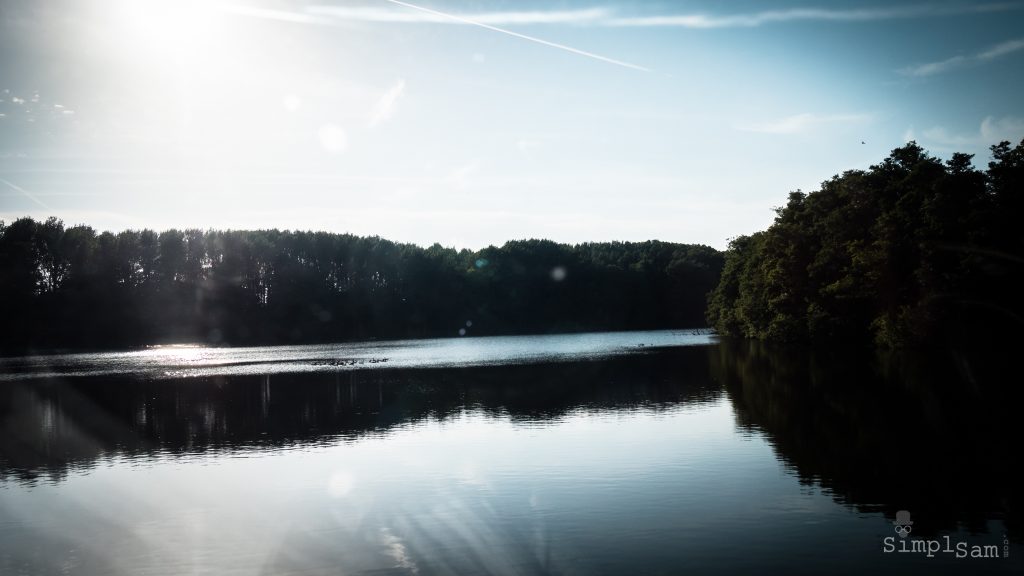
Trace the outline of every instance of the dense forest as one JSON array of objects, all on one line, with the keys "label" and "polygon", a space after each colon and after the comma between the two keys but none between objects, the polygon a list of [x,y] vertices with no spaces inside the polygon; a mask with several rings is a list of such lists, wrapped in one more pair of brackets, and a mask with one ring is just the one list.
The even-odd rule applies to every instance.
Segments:
[{"label": "dense forest", "polygon": [[792,192],[769,229],[731,240],[721,281],[709,298],[708,321],[722,334],[786,342],[867,341],[888,348],[947,343],[989,337],[1018,336],[1024,329],[1024,162],[1024,140],[1014,148],[1006,141],[992,147],[992,158],[984,172],[973,167],[971,155],[957,153],[944,163],[913,142],[893,151],[888,158],[866,170],[848,171],[825,182],[818,192]]},{"label": "dense forest", "polygon": [[1024,145],[996,144],[986,171],[976,169],[969,154],[955,154],[945,163],[911,142],[867,170],[846,171],[810,193],[793,192],[768,230],[733,239],[725,255],[709,247],[658,242],[561,244],[540,240],[514,241],[476,251],[395,243],[375,237],[301,231],[136,230],[98,233],[86,224],[67,227],[55,217],[42,222],[27,218],[0,224],[0,312],[4,321],[0,347],[9,352],[37,349],[127,347],[156,343],[197,342],[231,345],[322,342],[356,339],[567,332],[701,326],[705,319],[722,334],[785,342],[864,341],[891,348],[991,335],[1019,334],[1024,328],[1024,229]]},{"label": "dense forest", "polygon": [[659,242],[562,244],[539,240],[515,241],[477,251],[400,244],[374,237],[299,231],[135,230],[99,233],[85,224],[67,227],[55,217],[42,222],[24,218],[0,226],[0,314],[4,320],[0,348],[12,352],[32,349],[128,347],[155,343],[198,342],[230,345],[323,342],[357,339],[566,332],[703,326],[706,295],[717,283],[724,261],[723,254],[710,247]]}]

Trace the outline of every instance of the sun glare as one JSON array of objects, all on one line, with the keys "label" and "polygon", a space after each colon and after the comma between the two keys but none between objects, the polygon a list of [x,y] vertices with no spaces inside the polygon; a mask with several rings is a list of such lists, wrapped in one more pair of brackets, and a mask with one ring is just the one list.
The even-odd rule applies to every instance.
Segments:
[{"label": "sun glare", "polygon": [[111,20],[112,30],[125,44],[124,49],[137,52],[144,56],[160,55],[169,56],[196,55],[208,49],[212,41],[217,37],[219,13],[214,4],[197,0],[120,0],[109,5],[105,3],[100,6]]}]

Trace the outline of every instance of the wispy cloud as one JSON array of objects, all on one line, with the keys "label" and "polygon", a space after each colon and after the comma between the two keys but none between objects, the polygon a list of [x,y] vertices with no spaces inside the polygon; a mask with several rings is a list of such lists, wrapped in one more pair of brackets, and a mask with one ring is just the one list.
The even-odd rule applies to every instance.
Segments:
[{"label": "wispy cloud", "polygon": [[907,76],[920,77],[930,76],[946,72],[954,69],[982,64],[1019,51],[1024,50],[1024,38],[1007,41],[991,47],[986,50],[967,56],[959,55],[944,60],[916,65],[902,69],[900,72]]},{"label": "wispy cloud", "polygon": [[793,134],[806,132],[812,129],[826,125],[841,124],[853,124],[869,122],[873,117],[869,114],[836,114],[826,115],[810,113],[799,114],[769,121],[737,125],[736,129],[743,131],[777,134]]},{"label": "wispy cloud", "polygon": [[396,83],[383,94],[377,101],[371,114],[369,126],[373,127],[390,119],[397,101],[404,92],[406,84],[404,79],[399,79]]},{"label": "wispy cloud", "polygon": [[393,4],[422,12],[429,15],[444,17],[462,23],[476,26],[515,37],[525,40],[572,53],[619,66],[650,73],[650,69],[634,64],[578,49],[509,30],[470,18],[443,12],[397,0],[384,0]]},{"label": "wispy cloud", "polygon": [[758,27],[766,24],[809,21],[844,22],[856,22],[933,17],[1018,10],[1024,9],[1024,3],[990,3],[975,5],[968,4],[939,6],[922,4],[898,7],[854,9],[804,8],[729,14],[716,14],[698,13],[621,17],[604,20],[601,24],[609,26],[649,27],[678,27],[702,29],[721,28],[745,28]]},{"label": "wispy cloud", "polygon": [[[522,25],[562,25],[604,27],[675,27],[697,29],[752,28],[765,25],[798,22],[859,22],[956,16],[1024,10],[1024,2],[932,5],[925,4],[891,7],[848,9],[824,8],[800,8],[734,13],[691,13],[623,15],[610,8],[601,6],[563,10],[502,11],[467,13],[447,12],[399,0],[382,0],[382,5],[343,6],[323,4],[305,5],[300,12],[263,8],[242,4],[221,5],[219,9],[234,15],[302,24],[330,25],[346,21],[404,24],[446,24],[477,26],[529,41],[631,69],[651,71],[645,67],[499,27]],[[972,57],[957,57],[944,62],[921,65],[921,73],[907,72],[912,75],[929,75],[932,67],[956,66],[971,59],[991,59],[1022,48],[1008,43]]]},{"label": "wispy cloud", "polygon": [[[957,148],[969,148],[986,147],[1005,140],[1015,143],[1019,142],[1024,136],[1024,118],[1014,117],[1007,117],[997,118],[990,116],[983,119],[977,131],[968,133],[959,133],[953,132],[942,126],[936,126],[922,131],[920,135],[922,143],[939,147],[945,150],[951,150]],[[914,136],[914,131],[909,131],[908,136]]]},{"label": "wispy cloud", "polygon": [[[502,25],[566,24],[593,24],[608,20],[613,14],[608,8],[599,7],[571,10],[508,11],[473,13],[443,13],[418,7],[413,10],[371,6],[353,6],[313,5],[306,8],[306,12],[313,15],[326,16],[340,19],[388,23],[415,23],[466,24],[468,19],[477,24]],[[405,3],[399,3],[403,8],[413,8],[413,6]]]},{"label": "wispy cloud", "polygon": [[651,72],[649,68],[499,27],[494,24],[510,25],[539,24],[572,24],[599,23],[609,17],[609,10],[601,8],[561,11],[495,12],[465,15],[445,12],[397,0],[383,0],[403,9],[391,9],[372,7],[306,6],[304,12],[296,12],[256,8],[240,5],[222,6],[223,11],[234,15],[302,24],[325,24],[330,25],[334,22],[349,20],[389,23],[421,23],[460,24],[480,27],[535,43],[611,64],[640,71]]},{"label": "wispy cloud", "polygon": [[607,7],[598,6],[566,10],[541,10],[464,13],[445,12],[397,1],[382,0],[411,10],[392,7],[365,5],[359,6],[309,5],[297,13],[235,5],[227,6],[228,10],[237,14],[299,22],[308,18],[311,23],[322,23],[321,18],[387,23],[482,24],[493,26],[555,24],[614,27],[679,27],[700,29],[757,27],[768,24],[808,21],[827,22],[858,22],[950,16],[1024,10],[1024,3],[1016,2],[935,5],[925,4],[891,7],[848,9],[822,8],[800,8],[734,13],[693,13],[622,15]]}]

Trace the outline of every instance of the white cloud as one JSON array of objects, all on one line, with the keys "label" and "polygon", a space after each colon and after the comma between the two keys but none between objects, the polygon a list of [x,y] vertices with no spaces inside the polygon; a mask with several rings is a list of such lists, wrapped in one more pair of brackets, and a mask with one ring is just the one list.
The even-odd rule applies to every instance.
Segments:
[{"label": "white cloud", "polygon": [[807,8],[731,14],[683,14],[625,17],[606,20],[603,24],[611,26],[654,27],[679,27],[700,29],[757,27],[765,24],[808,21],[855,22],[931,17],[1014,10],[1020,10],[1024,5],[1008,3],[993,4],[937,6],[924,4],[898,7],[855,9]]},{"label": "white cloud", "polygon": [[919,77],[928,76],[940,73],[965,64],[968,60],[965,56],[956,56],[943,61],[922,64],[902,69],[900,72],[905,75]]},{"label": "white cloud", "polygon": [[810,113],[803,113],[774,120],[754,123],[737,125],[736,129],[743,131],[779,134],[789,134],[802,133],[824,125],[837,124],[853,124],[869,122],[873,117],[868,114],[839,114],[825,115]]},{"label": "white cloud", "polygon": [[[375,23],[468,25],[481,27],[526,40],[620,66],[643,71],[651,71],[645,67],[498,27],[513,25],[560,25],[614,27],[678,27],[702,29],[758,27],[765,24],[795,22],[855,22],[947,16],[1022,10],[1024,3],[994,3],[975,5],[968,4],[937,6],[924,4],[898,7],[853,9],[806,8],[727,14],[700,13],[620,16],[604,6],[566,10],[501,11],[474,13],[445,12],[399,0],[383,0],[392,6],[370,6],[306,5],[301,12],[259,8],[242,5],[227,5],[220,8],[224,12],[236,15],[300,24],[332,25],[344,21],[358,21]],[[999,46],[977,57],[990,58],[1002,56]],[[1020,49],[1010,46],[1009,51]]]},{"label": "white cloud", "polygon": [[315,5],[307,6],[304,13],[308,16],[325,17],[368,22],[409,23],[464,24],[468,21],[491,25],[518,25],[561,24],[624,27],[655,27],[718,28],[755,27],[766,24],[805,21],[857,22],[942,16],[1020,10],[1024,5],[1013,3],[966,4],[939,6],[924,4],[896,7],[855,9],[801,8],[730,14],[712,14],[704,13],[619,16],[607,7],[594,7],[569,10],[541,10],[443,14],[421,10],[407,3],[385,0],[399,7]]},{"label": "white cloud", "polygon": [[985,118],[982,122],[980,129],[980,134],[983,141],[988,142],[995,143],[1002,140],[1019,141],[1024,135],[1024,119],[1016,117],[1004,117],[999,119],[995,119],[991,116]]},{"label": "white cloud", "polygon": [[[442,12],[429,8],[397,0],[384,0],[387,2],[397,5],[431,16],[437,16],[455,22],[479,27],[503,34],[590,58],[623,67],[646,72],[651,72],[648,68],[620,60],[615,59],[595,53],[586,51],[566,45],[553,42],[495,26],[486,21],[481,21],[473,18],[451,13]],[[485,18],[490,17],[485,14]]]},{"label": "white cloud", "polygon": [[343,20],[359,20],[375,22],[439,23],[471,25],[608,63],[640,71],[651,72],[648,68],[620,60],[499,27],[493,24],[530,24],[581,23],[592,20],[598,21],[606,16],[606,9],[598,8],[573,11],[499,12],[466,15],[444,12],[398,0],[383,0],[401,8],[389,9],[366,7],[310,6],[306,8],[307,13],[318,17],[327,16]]},{"label": "white cloud", "polygon": [[372,127],[391,118],[397,101],[404,92],[406,84],[404,79],[399,79],[393,86],[383,93],[376,103],[370,117],[369,125]]},{"label": "white cloud", "polygon": [[921,136],[922,144],[941,148],[947,150],[958,148],[970,149],[989,146],[1005,140],[1015,144],[1024,138],[1024,118],[1010,117],[996,118],[989,116],[982,120],[977,132],[967,133],[955,133],[941,126],[936,126],[922,131]]},{"label": "white cloud", "polygon": [[395,536],[387,527],[380,527],[381,540],[386,553],[394,560],[396,568],[402,568],[415,575],[419,573],[419,567],[412,558],[406,546],[399,537]]},{"label": "white cloud", "polygon": [[600,22],[608,19],[612,13],[606,8],[598,7],[574,10],[524,11],[470,13],[458,13],[458,19],[438,13],[400,7],[390,8],[386,7],[358,6],[313,5],[306,8],[306,12],[310,15],[369,22],[406,23],[466,24],[465,20],[492,25],[574,24],[584,24]]},{"label": "white cloud", "polygon": [[905,68],[900,71],[904,75],[916,77],[924,77],[942,73],[958,68],[985,63],[1024,49],[1024,38],[1006,41],[981,52],[967,56],[959,55],[944,60],[916,65]]},{"label": "white cloud", "polygon": [[993,59],[1024,49],[1024,39],[1016,39],[999,44],[981,53],[977,57],[978,59],[984,61]]}]

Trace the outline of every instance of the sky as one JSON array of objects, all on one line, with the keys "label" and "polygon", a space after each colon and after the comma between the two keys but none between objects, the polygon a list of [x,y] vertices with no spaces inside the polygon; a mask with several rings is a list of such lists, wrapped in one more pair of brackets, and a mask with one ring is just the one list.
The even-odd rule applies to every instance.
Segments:
[{"label": "sky", "polygon": [[957,151],[972,153],[979,168],[987,165],[990,145],[1024,136],[1024,2],[866,2],[759,0],[669,2],[394,0],[0,0],[0,219],[57,216],[67,225],[88,224],[99,230],[188,228],[323,230],[474,249],[515,239],[544,238],[565,242],[656,239],[726,247],[729,238],[766,228],[792,190],[813,191],[833,175],[874,164],[911,139],[942,159]]}]

